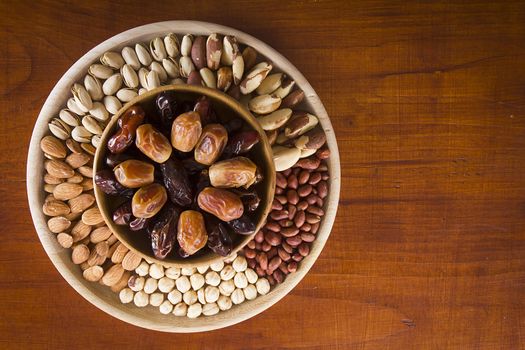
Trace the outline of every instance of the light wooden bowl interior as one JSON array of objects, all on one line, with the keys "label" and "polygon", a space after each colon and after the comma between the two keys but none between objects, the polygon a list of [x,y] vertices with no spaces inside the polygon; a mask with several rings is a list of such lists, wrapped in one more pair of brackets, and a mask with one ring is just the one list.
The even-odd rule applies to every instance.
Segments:
[{"label": "light wooden bowl interior", "polygon": [[[255,212],[248,214],[254,221],[257,232],[265,222],[266,218],[270,211],[274,195],[276,174],[272,156],[272,151],[265,133],[251,113],[231,97],[219,91],[203,87],[188,85],[172,85],[161,87],[147,92],[135,98],[122,107],[119,112],[112,117],[101,138],[101,145],[96,152],[94,162],[94,173],[101,169],[106,168],[104,161],[107,151],[107,142],[118,128],[117,122],[121,115],[132,106],[139,105],[145,110],[146,114],[155,113],[154,106],[156,96],[163,91],[174,91],[178,101],[196,101],[199,97],[204,95],[208,97],[220,120],[227,121],[234,118],[240,118],[244,120],[250,130],[256,130],[260,136],[261,141],[255,145],[247,156],[256,164],[264,178],[255,188],[261,197],[261,203]],[[208,266],[225,258],[218,255],[206,248],[185,259],[179,257],[175,250],[163,260],[157,259],[152,252],[150,239],[147,235],[132,231],[126,226],[120,226],[113,223],[112,214],[117,207],[123,202],[122,198],[107,195],[94,183],[94,191],[98,206],[106,223],[121,242],[134,252],[147,259],[167,266],[184,267],[191,267]],[[255,234],[249,235],[243,235],[232,234],[233,248],[230,256],[232,256],[251,240]]]},{"label": "light wooden bowl interior", "polygon": [[[340,189],[340,160],[334,131],[326,111],[315,91],[305,78],[287,59],[265,43],[247,34],[229,27],[204,22],[188,21],[168,21],[145,25],[121,33],[103,42],[85,54],[68,70],[54,87],[44,105],[35,124],[28,153],[27,172],[27,186],[29,206],[38,236],[46,252],[57,269],[72,287],[87,300],[105,312],[117,318],[140,327],[167,332],[187,333],[213,330],[235,324],[254,316],[270,307],[288,294],[308,272],[320,254],[329,236],[337,211]],[[125,46],[132,46],[138,42],[147,42],[153,38],[173,31],[180,35],[191,33],[199,35],[207,35],[215,33],[235,35],[240,43],[247,44],[272,61],[276,70],[285,72],[305,92],[306,98],[301,108],[310,111],[318,117],[327,137],[327,143],[331,153],[328,164],[330,174],[329,193],[325,201],[325,215],[321,223],[316,239],[311,246],[310,254],[302,260],[297,271],[287,276],[284,282],[273,288],[270,293],[239,305],[234,306],[228,311],[212,316],[193,319],[160,314],[158,308],[151,307],[139,308],[131,304],[122,304],[119,300],[118,295],[105,286],[84,280],[80,268],[71,262],[71,251],[63,248],[57,243],[55,235],[48,230],[45,216],[42,211],[45,194],[43,188],[44,158],[39,145],[41,138],[49,133],[47,125],[50,119],[58,114],[70,96],[70,88],[73,83],[81,80],[85,76],[88,66],[97,60],[105,51],[119,51]]]}]

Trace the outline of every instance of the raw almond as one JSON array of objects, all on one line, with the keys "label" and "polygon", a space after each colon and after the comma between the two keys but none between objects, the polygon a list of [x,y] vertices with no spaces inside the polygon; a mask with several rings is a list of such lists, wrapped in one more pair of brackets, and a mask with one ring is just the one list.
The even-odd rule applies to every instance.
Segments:
[{"label": "raw almond", "polygon": [[47,160],[45,163],[45,167],[48,173],[53,176],[57,178],[68,178],[73,176],[74,174],[74,170],[66,163],[62,161],[58,160]]},{"label": "raw almond", "polygon": [[66,157],[67,152],[65,147],[61,140],[53,136],[49,135],[43,138],[40,143],[41,148],[43,152],[52,156],[60,159]]},{"label": "raw almond", "polygon": [[81,175],[77,173],[76,172],[74,176],[67,179],[68,184],[69,183],[73,183],[77,184],[81,183],[84,179],[85,178]]},{"label": "raw almond", "polygon": [[48,193],[53,193],[55,188],[56,188],[57,185],[47,184],[45,184],[44,187],[44,191]]},{"label": "raw almond", "polygon": [[89,236],[89,235],[91,231],[92,227],[89,225],[84,224],[82,221],[78,221],[72,229],[71,234],[73,236],[74,242],[76,242],[80,241]]},{"label": "raw almond", "polygon": [[101,256],[106,257],[109,249],[109,246],[107,242],[102,241],[102,242],[97,243],[95,246],[95,250],[97,254]]},{"label": "raw almond", "polygon": [[66,230],[70,227],[71,223],[72,222],[68,220],[64,217],[62,216],[58,216],[52,218],[48,220],[47,224],[50,231],[54,233],[58,233],[62,232]]},{"label": "raw almond", "polygon": [[72,213],[80,213],[84,211],[88,208],[92,206],[95,201],[95,197],[94,196],[90,194],[84,193],[74,198],[69,200],[68,203]]},{"label": "raw almond", "polygon": [[125,271],[119,281],[115,284],[109,287],[114,293],[118,293],[123,289],[127,287],[129,278],[130,278],[131,274],[129,271]]},{"label": "raw almond", "polygon": [[43,212],[45,215],[52,216],[63,216],[69,214],[70,210],[69,206],[63,202],[58,200],[54,200],[52,201],[48,201],[44,203],[43,208]]},{"label": "raw almond", "polygon": [[114,252],[118,246],[118,243],[121,243],[115,241],[115,243],[109,243],[109,242],[107,239],[106,241],[110,247],[106,256],[106,259],[111,259],[112,256]]},{"label": "raw almond", "polygon": [[107,286],[112,286],[119,282],[119,281],[124,273],[124,270],[121,264],[117,264],[113,266],[103,275],[102,279],[102,283]]},{"label": "raw almond", "polygon": [[60,245],[64,248],[69,248],[72,246],[73,242],[73,237],[70,235],[66,233],[59,233],[57,236],[57,240]]},{"label": "raw almond", "polygon": [[76,141],[70,138],[69,137],[66,141],[66,145],[69,150],[74,153],[82,153],[82,149],[79,143]]},{"label": "raw almond", "polygon": [[117,245],[117,247],[113,253],[111,257],[111,261],[116,264],[117,263],[121,263],[128,252],[129,250],[125,245],[120,242]]},{"label": "raw almond", "polygon": [[83,276],[87,281],[94,282],[99,281],[102,277],[104,273],[104,271],[102,267],[97,265],[88,268],[83,272]]},{"label": "raw almond", "polygon": [[84,262],[88,259],[90,253],[89,249],[86,245],[82,244],[79,244],[74,247],[72,251],[72,260],[74,264],[80,264]]},{"label": "raw almond", "polygon": [[67,163],[74,169],[76,169],[86,164],[90,161],[91,157],[88,155],[84,153],[71,153],[66,159],[66,163]]},{"label": "raw almond", "polygon": [[112,234],[111,230],[107,226],[103,226],[98,228],[97,228],[91,232],[90,237],[90,241],[95,244],[104,241],[108,239]]},{"label": "raw almond", "polygon": [[81,185],[83,189],[83,191],[89,191],[93,189],[93,179],[91,178],[87,178],[82,181]]},{"label": "raw almond", "polygon": [[93,170],[91,167],[85,166],[81,166],[77,169],[80,174],[86,177],[91,178],[93,177]]},{"label": "raw almond", "polygon": [[106,260],[106,256],[99,255],[96,250],[92,250],[87,261],[88,265],[91,266],[100,265],[104,264],[105,260]]},{"label": "raw almond", "polygon": [[112,234],[106,241],[107,241],[109,245],[113,245],[114,243],[118,241],[118,240],[116,236]]},{"label": "raw almond", "polygon": [[74,221],[78,220],[81,216],[81,213],[70,213],[64,216],[64,217],[73,222]]},{"label": "raw almond", "polygon": [[103,218],[97,206],[87,210],[82,214],[82,222],[83,222],[87,225],[96,225],[101,223],[104,222]]},{"label": "raw almond", "polygon": [[45,184],[55,185],[59,184],[63,182],[63,180],[55,177],[51,175],[46,173],[44,176],[44,180]]},{"label": "raw almond", "polygon": [[125,270],[131,271],[138,267],[141,261],[142,260],[140,256],[136,254],[131,251],[128,251],[122,261],[122,265]]},{"label": "raw almond", "polygon": [[81,194],[83,190],[82,186],[78,184],[69,183],[65,182],[67,183],[62,183],[56,186],[53,191],[53,194],[57,200],[69,200],[76,197]]}]

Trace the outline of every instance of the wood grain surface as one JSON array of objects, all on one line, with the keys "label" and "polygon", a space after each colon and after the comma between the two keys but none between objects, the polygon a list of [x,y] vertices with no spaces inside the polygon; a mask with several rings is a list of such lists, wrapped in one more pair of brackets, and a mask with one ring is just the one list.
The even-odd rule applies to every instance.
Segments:
[{"label": "wood grain surface", "polygon": [[[107,2],[0,2],[0,71],[3,79],[0,85],[0,217],[2,241],[0,245],[0,349],[156,348],[199,349],[520,349],[525,340],[525,3],[519,1],[450,3],[410,2],[251,1]],[[311,82],[332,118],[341,154],[343,189],[335,228],[320,258],[305,279],[288,296],[267,311],[243,323],[218,331],[186,335],[166,334],[137,328],[106,315],[83,299],[59,275],[43,251],[29,216],[25,187],[25,161],[32,126],[48,93],[67,68],[93,46],[113,35],[138,25],[172,19],[197,19],[235,27],[266,41],[293,62]]]}]

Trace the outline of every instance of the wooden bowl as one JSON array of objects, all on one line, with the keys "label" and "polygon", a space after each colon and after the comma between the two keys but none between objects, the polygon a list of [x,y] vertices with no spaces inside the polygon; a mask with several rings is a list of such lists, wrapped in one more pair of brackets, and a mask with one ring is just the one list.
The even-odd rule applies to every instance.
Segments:
[{"label": "wooden bowl", "polygon": [[[204,95],[209,98],[218,116],[227,120],[234,118],[242,118],[250,129],[257,131],[260,136],[261,140],[250,152],[249,158],[256,164],[264,179],[255,187],[261,198],[261,202],[257,210],[252,216],[256,225],[256,231],[250,236],[232,235],[233,243],[232,256],[249,242],[264,223],[270,211],[274,195],[276,176],[271,147],[265,133],[251,113],[238,102],[228,95],[216,90],[198,86],[186,85],[169,85],[152,90],[136,97],[121,108],[118,113],[113,116],[102,135],[100,145],[97,149],[94,160],[94,173],[101,169],[105,168],[104,159],[107,152],[107,142],[118,128],[117,122],[121,115],[132,106],[139,105],[146,111],[146,116],[151,113],[155,113],[154,106],[156,96],[163,91],[174,91],[179,101],[189,100],[194,101]],[[112,213],[122,203],[121,199],[106,195],[99,187],[94,184],[95,197],[100,211],[107,225],[121,242],[131,250],[144,258],[167,266],[184,267],[192,267],[207,266],[225,258],[218,255],[206,248],[185,259],[180,258],[174,251],[163,260],[156,259],[152,251],[151,242],[147,235],[132,231],[126,226],[120,226],[115,224],[112,219]]]},{"label": "wooden bowl", "polygon": [[[270,46],[250,35],[232,28],[211,23],[192,21],[167,21],[142,26],[123,32],[108,39],[89,51],[70,68],[57,83],[46,100],[35,124],[28,153],[27,170],[27,187],[29,206],[38,236],[51,261],[67,282],[84,298],[103,311],[121,320],[140,327],[167,332],[183,333],[207,331],[222,328],[241,322],[258,314],[269,308],[287,295],[306,275],[320,254],[330,234],[337,212],[341,183],[339,154],[335,134],[327,113],[317,94],[306,79],[293,64]],[[284,282],[273,288],[268,294],[232,307],[232,309],[215,315],[191,319],[160,314],[158,308],[151,307],[139,308],[132,304],[121,304],[118,295],[105,286],[87,281],[83,278],[81,269],[71,261],[71,250],[62,248],[56,240],[56,235],[48,230],[42,207],[45,196],[43,179],[44,169],[44,157],[39,145],[41,138],[49,133],[47,125],[50,119],[55,116],[65,104],[70,95],[70,88],[73,83],[82,80],[86,73],[88,66],[99,59],[104,52],[119,50],[126,46],[132,46],[137,42],[145,42],[170,32],[182,35],[189,33],[204,35],[215,33],[234,35],[240,43],[248,44],[270,60],[276,69],[286,73],[306,95],[302,108],[310,111],[317,116],[327,138],[327,144],[331,152],[328,164],[330,174],[329,193],[325,200],[325,213],[315,240],[311,245],[310,254],[302,260],[297,271],[287,276]]]}]

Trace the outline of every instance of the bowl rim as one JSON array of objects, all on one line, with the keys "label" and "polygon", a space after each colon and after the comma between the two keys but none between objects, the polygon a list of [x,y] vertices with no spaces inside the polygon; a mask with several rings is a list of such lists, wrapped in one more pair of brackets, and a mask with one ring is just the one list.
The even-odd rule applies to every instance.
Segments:
[{"label": "bowl rim", "polygon": [[[256,224],[256,228],[253,234],[243,236],[239,244],[235,246],[226,258],[214,253],[210,253],[193,259],[190,257],[180,261],[166,260],[157,259],[153,254],[149,255],[144,254],[128,242],[124,237],[120,227],[114,223],[109,213],[101,206],[102,198],[106,196],[95,183],[93,176],[93,188],[97,206],[106,224],[118,239],[123,244],[130,250],[144,259],[169,267],[188,268],[207,266],[225,260],[232,257],[248,243],[262,227],[271,210],[271,203],[274,197],[276,179],[274,163],[270,152],[268,163],[264,158],[264,163],[271,175],[269,179],[264,179],[267,183],[267,189],[268,197],[265,208]],[[101,144],[97,149],[94,157],[93,166],[93,175],[97,172],[103,147],[107,151],[105,142],[120,117],[126,111],[131,107],[164,91],[171,91],[183,93],[193,93],[210,97],[216,100],[244,118],[252,120],[254,129],[259,134],[264,149],[268,149],[271,153],[271,147],[265,133],[258,123],[255,117],[235,99],[228,95],[216,89],[211,89],[206,87],[183,84],[185,85],[168,85],[155,88],[135,97],[120,108],[118,112],[112,117],[106,126],[101,137]]]},{"label": "bowl rim", "polygon": [[[75,62],[59,80],[50,93],[43,106],[35,123],[29,147],[27,165],[27,189],[30,212],[39,238],[52,263],[67,282],[85,299],[101,310],[125,322],[144,328],[166,332],[187,333],[213,330],[233,325],[248,319],[269,308],[287,295],[305,276],[319,256],[330,234],[336,215],[340,193],[341,174],[339,153],[334,131],[326,110],[311,85],[297,68],[282,55],[267,44],[248,34],[230,27],[206,22],[182,20],[152,23],[130,29],[113,36],[94,47]],[[84,281],[80,269],[70,261],[70,252],[58,245],[54,235],[48,230],[45,217],[41,208],[44,199],[43,182],[44,158],[40,148],[40,139],[48,133],[47,125],[52,116],[64,105],[67,96],[60,95],[61,90],[69,90],[72,83],[81,79],[85,74],[87,66],[98,59],[104,52],[153,38],[158,35],[165,35],[170,32],[206,35],[217,33],[236,36],[239,42],[252,46],[261,54],[272,60],[274,66],[279,68],[295,81],[297,86],[305,92],[306,102],[318,118],[327,138],[327,143],[331,153],[328,163],[330,171],[330,181],[325,214],[309,255],[303,259],[298,270],[293,274],[288,275],[284,282],[275,287],[268,294],[258,297],[254,300],[238,305],[228,311],[212,316],[201,317],[195,320],[175,318],[171,315],[164,317],[156,309],[154,315],[146,310],[121,304],[118,296],[107,288],[102,289],[98,284]]]}]

